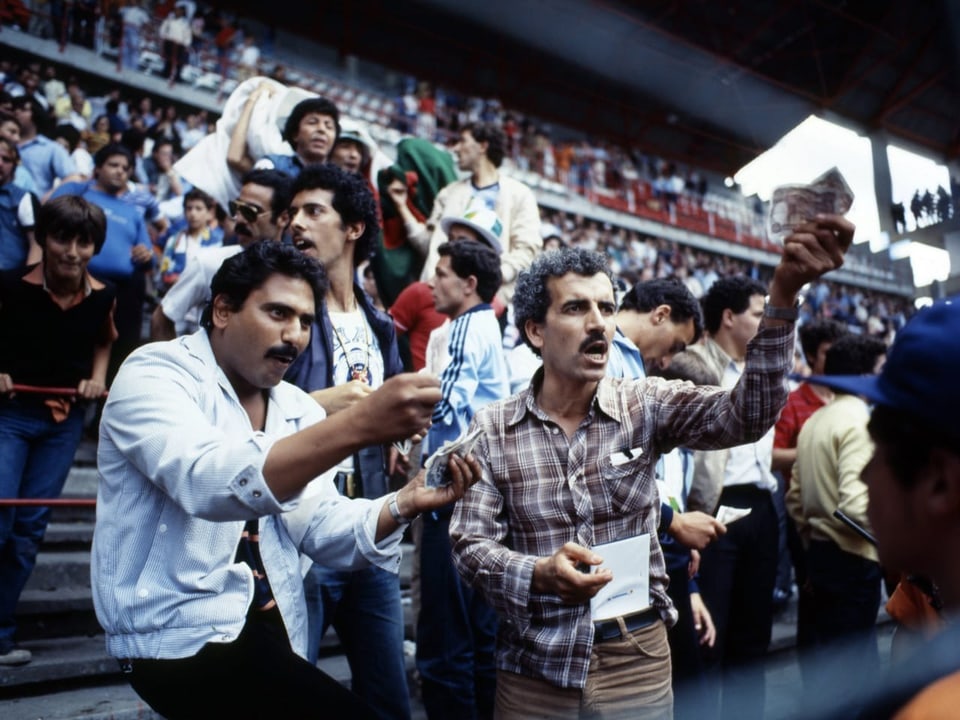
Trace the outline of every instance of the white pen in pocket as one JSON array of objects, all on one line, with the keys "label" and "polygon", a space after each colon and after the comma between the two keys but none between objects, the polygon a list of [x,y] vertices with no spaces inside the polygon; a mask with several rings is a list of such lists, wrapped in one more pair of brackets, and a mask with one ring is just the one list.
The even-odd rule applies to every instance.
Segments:
[{"label": "white pen in pocket", "polygon": [[614,453],[610,457],[610,461],[613,466],[618,466],[626,464],[642,456],[644,450],[640,447],[631,449],[627,449]]}]

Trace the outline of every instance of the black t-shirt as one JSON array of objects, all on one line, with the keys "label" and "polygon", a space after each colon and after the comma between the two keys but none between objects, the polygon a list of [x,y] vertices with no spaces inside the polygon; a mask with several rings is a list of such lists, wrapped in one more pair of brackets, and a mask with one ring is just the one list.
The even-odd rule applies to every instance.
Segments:
[{"label": "black t-shirt", "polygon": [[24,269],[0,272],[0,372],[9,374],[15,383],[53,387],[76,387],[79,382],[91,376],[94,349],[103,336],[105,323],[115,302],[115,288],[107,282],[102,289],[95,289],[79,303],[64,311],[41,286],[22,280],[35,266]]}]

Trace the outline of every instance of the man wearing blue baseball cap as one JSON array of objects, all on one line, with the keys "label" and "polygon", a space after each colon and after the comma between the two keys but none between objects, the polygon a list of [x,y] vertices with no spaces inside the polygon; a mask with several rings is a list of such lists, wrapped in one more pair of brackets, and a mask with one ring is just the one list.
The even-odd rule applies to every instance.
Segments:
[{"label": "man wearing blue baseball cap", "polygon": [[[868,519],[876,536],[880,561],[886,570],[921,576],[930,579],[947,621],[946,629],[898,664],[875,687],[867,706],[858,716],[909,718],[954,716],[960,700],[960,626],[949,622],[960,609],[960,400],[960,298],[941,301],[919,312],[899,333],[880,376],[832,376],[812,380],[863,397],[875,405],[867,427],[875,444],[874,454],[861,474],[869,489]],[[835,706],[830,709],[847,718],[855,715],[847,708],[839,711]],[[953,711],[935,715],[936,711],[952,707]]]}]

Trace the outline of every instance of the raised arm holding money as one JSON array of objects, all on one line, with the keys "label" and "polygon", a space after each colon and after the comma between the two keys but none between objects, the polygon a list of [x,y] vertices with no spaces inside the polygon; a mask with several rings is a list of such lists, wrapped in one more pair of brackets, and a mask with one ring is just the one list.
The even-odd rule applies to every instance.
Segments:
[{"label": "raised arm holding money", "polygon": [[[733,391],[653,378],[637,381],[604,377],[608,351],[614,333],[616,297],[605,257],[579,248],[542,254],[519,279],[514,299],[516,323],[523,339],[544,361],[527,390],[478,410],[473,426],[483,431],[474,450],[483,476],[456,506],[450,525],[454,559],[460,573],[498,612],[496,715],[506,720],[528,717],[531,706],[545,717],[575,718],[602,705],[604,714],[635,718],[668,716],[672,705],[669,652],[665,627],[677,618],[665,590],[667,578],[656,531],[659,501],[654,475],[660,454],[678,445],[699,449],[729,447],[759,438],[772,426],[786,399],[785,378],[792,365],[796,296],[804,284],[841,265],[854,229],[843,217],[819,216],[786,238],[781,261],[775,271],[760,332],[749,345],[743,376]],[[590,598],[613,577],[609,571],[589,572],[604,559],[591,548],[608,542],[649,534],[650,558],[643,558],[649,573],[649,596],[635,613],[595,622],[590,610]]]}]

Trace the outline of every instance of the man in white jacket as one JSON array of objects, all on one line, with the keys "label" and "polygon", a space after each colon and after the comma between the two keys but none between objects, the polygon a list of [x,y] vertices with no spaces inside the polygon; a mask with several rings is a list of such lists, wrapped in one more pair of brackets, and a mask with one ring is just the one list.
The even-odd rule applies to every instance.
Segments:
[{"label": "man in white jacket", "polygon": [[419,222],[407,206],[407,188],[401,181],[395,180],[388,188],[391,198],[404,221],[408,239],[426,258],[421,277],[424,282],[431,280],[438,260],[437,248],[448,239],[441,225],[441,219],[448,217],[462,217],[472,208],[485,208],[496,213],[502,221],[501,241],[503,248],[501,259],[502,285],[498,296],[505,305],[512,298],[514,285],[519,272],[528,268],[542,247],[538,206],[534,194],[525,184],[504,175],[499,170],[505,154],[506,136],[500,128],[491,123],[474,123],[463,128],[453,150],[457,157],[459,170],[471,173],[469,177],[452,183],[443,188],[435,199],[431,213],[426,223]]},{"label": "man in white jacket", "polygon": [[212,299],[197,333],[168,342],[148,344],[130,356],[118,373],[103,414],[98,460],[100,479],[91,568],[96,613],[106,632],[108,653],[116,657],[135,691],[163,717],[309,717],[321,711],[332,717],[373,717],[367,705],[306,661],[306,610],[300,571],[300,552],[328,565],[352,569],[372,565],[398,571],[401,530],[414,516],[455,501],[480,473],[475,461],[451,460],[451,489],[427,490],[420,475],[397,492],[378,499],[350,500],[339,496],[329,477],[316,477],[362,446],[401,439],[424,428],[440,395],[437,377],[407,374],[394,377],[365,399],[325,420],[322,407],[306,394],[281,380],[288,366],[307,345],[318,298],[324,294],[325,278],[320,265],[288,246],[262,241],[227,260],[212,281]]}]

